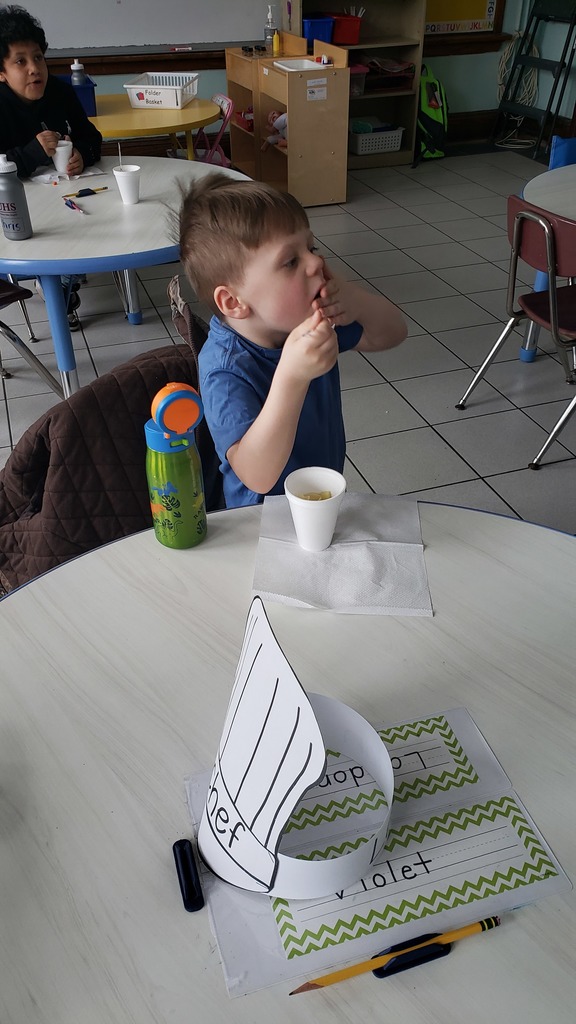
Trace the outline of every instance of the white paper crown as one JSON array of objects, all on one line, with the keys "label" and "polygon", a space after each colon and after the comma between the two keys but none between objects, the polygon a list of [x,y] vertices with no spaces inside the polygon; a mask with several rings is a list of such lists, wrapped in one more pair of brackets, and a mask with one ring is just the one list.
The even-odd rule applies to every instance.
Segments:
[{"label": "white paper crown", "polygon": [[[255,597],[250,608],[235,681],[198,834],[198,845],[203,858],[216,875],[238,887],[287,898],[306,899],[324,895],[356,883],[367,871],[386,836],[395,783],[390,758],[378,734],[361,716],[337,700],[313,694],[308,698],[278,644],[270,626],[260,599]],[[315,861],[293,858],[277,851],[286,823],[305,792],[323,778],[326,766],[326,746],[355,756],[382,789],[387,803],[385,818],[367,842],[343,856],[329,860]]]}]

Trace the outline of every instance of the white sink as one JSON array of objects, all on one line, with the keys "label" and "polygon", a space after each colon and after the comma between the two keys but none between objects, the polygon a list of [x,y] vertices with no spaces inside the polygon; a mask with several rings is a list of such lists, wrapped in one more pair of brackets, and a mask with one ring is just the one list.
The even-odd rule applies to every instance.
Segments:
[{"label": "white sink", "polygon": [[287,59],[274,61],[275,66],[287,71],[301,71],[318,70],[323,66],[310,59],[301,58]]}]

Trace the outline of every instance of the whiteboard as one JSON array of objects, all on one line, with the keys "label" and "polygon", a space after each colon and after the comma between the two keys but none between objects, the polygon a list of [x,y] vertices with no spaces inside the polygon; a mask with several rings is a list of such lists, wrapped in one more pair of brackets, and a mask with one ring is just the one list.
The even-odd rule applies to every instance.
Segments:
[{"label": "whiteboard", "polygon": [[49,0],[20,0],[21,4],[42,24],[50,50],[77,48],[83,52],[90,48],[119,47],[164,44],[226,42],[258,39],[262,37],[267,7],[262,0],[159,0]]}]

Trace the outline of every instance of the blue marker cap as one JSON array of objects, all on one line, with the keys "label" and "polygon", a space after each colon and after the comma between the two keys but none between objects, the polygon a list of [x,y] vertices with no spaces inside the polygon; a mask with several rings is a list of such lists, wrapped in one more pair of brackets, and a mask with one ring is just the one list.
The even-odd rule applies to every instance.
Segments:
[{"label": "blue marker cap", "polygon": [[398,956],[389,961],[386,965],[373,971],[374,976],[378,978],[385,978],[417,966],[421,964],[430,962],[449,954],[452,948],[451,944],[432,943],[424,948],[411,950],[410,952],[402,952],[407,946],[426,942],[442,933],[432,933],[423,935],[409,941],[392,946],[376,955],[381,956],[398,951]]}]

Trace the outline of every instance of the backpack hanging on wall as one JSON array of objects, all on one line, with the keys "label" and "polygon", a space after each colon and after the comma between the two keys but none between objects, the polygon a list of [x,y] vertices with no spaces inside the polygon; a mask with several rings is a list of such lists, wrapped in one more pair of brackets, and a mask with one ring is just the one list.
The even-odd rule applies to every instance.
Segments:
[{"label": "backpack hanging on wall", "polygon": [[419,103],[414,160],[413,166],[417,165],[422,159],[433,159],[443,157],[447,131],[448,106],[443,85],[433,74],[427,65],[423,64],[421,70]]}]

